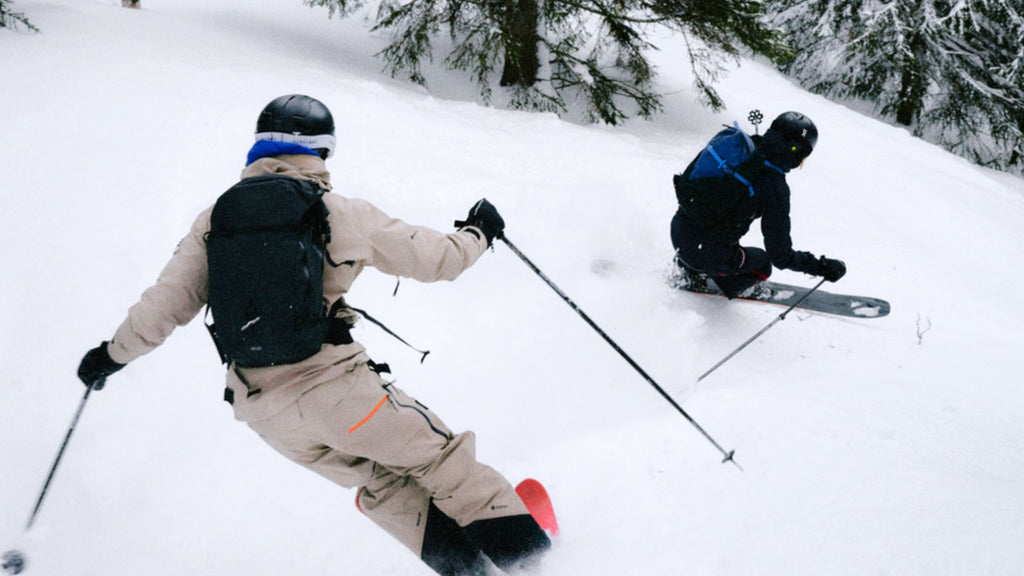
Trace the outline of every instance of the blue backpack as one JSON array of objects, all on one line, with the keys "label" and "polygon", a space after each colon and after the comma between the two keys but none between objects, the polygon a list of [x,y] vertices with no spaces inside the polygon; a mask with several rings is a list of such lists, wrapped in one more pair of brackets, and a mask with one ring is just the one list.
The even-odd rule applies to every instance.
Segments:
[{"label": "blue backpack", "polygon": [[741,173],[736,170],[755,153],[755,146],[752,138],[739,128],[738,123],[734,123],[733,127],[727,127],[716,134],[698,156],[692,170],[688,176],[689,180],[720,176],[728,174],[747,187],[750,197],[754,195],[753,187],[750,181]]},{"label": "blue backpack", "polygon": [[725,218],[745,199],[755,196],[754,185],[763,168],[772,166],[766,162],[763,154],[756,146],[752,138],[738,127],[738,122],[731,127],[727,127],[717,133],[683,173],[675,175],[673,180],[678,201],[685,214],[695,220],[719,220]]}]

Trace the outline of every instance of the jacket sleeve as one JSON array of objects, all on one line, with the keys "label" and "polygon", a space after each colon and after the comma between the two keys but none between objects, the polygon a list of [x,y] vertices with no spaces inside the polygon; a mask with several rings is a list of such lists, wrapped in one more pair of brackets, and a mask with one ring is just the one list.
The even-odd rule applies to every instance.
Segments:
[{"label": "jacket sleeve", "polygon": [[[361,200],[346,200],[347,205],[338,212],[346,216],[346,221],[340,223],[339,234],[334,233],[335,227],[332,223],[332,234],[347,253],[346,259],[360,260],[386,274],[406,277],[425,282],[453,280],[475,263],[487,248],[487,243],[482,233],[474,227],[467,227],[447,234],[427,227],[412,225],[391,217],[369,203]],[[354,233],[356,238],[350,237]]]},{"label": "jacket sleeve", "polygon": [[794,250],[791,237],[790,200],[790,190],[784,179],[780,178],[767,188],[768,200],[765,206],[765,211],[761,219],[761,226],[766,250],[773,266],[780,269],[788,269],[800,272],[811,273],[817,261],[812,253]]},{"label": "jacket sleeve", "polygon": [[118,328],[107,349],[113,361],[125,364],[151,351],[163,343],[176,327],[185,325],[195,317],[206,303],[208,295],[208,274],[206,248],[204,237],[209,228],[211,208],[205,211],[198,217],[189,233],[180,242],[173,255],[160,274],[155,284],[144,291],[139,301],[130,308],[126,318]]}]

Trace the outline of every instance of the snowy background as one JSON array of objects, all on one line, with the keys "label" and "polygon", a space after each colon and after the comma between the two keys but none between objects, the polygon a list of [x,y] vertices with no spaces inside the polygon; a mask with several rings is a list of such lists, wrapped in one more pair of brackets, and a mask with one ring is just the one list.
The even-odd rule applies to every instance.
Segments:
[{"label": "snowy background", "polygon": [[[976,167],[893,128],[798,89],[767,66],[746,61],[719,85],[729,111],[716,116],[695,104],[681,46],[669,37],[657,56],[667,112],[655,120],[613,128],[479,106],[466,78],[429,70],[432,92],[382,75],[374,53],[386,44],[357,17],[338,22],[296,0],[144,0],[142,10],[124,10],[116,0],[19,0],[14,6],[43,32],[0,31],[0,190],[4,196],[0,220],[0,549],[24,550],[32,576],[430,574],[423,564],[358,513],[348,492],[286,461],[260,442],[221,401],[222,369],[200,321],[180,330],[161,349],[129,366],[91,397],[33,530],[23,528],[83,391],[74,374],[83,352],[110,336],[128,308],[155,277],[198,212],[238,178],[259,109],[281,93],[309,93],[333,109],[340,147],[329,163],[338,193],[368,199],[396,217],[445,230],[483,195],[503,212],[509,237],[728,450],[746,470],[720,464],[720,455],[506,247],[500,244],[454,284],[401,283],[370,270],[349,297],[431,354],[426,362],[369,324],[356,331],[376,359],[391,363],[400,385],[457,428],[477,431],[480,457],[515,481],[531,475],[547,483],[563,532],[540,571],[544,575],[1018,576],[1024,572],[1024,402],[1019,357],[1024,277],[1024,180]],[[887,318],[850,320],[795,312],[698,385],[696,377],[779,314],[781,308],[675,293],[661,281],[672,253],[667,230],[676,205],[670,182],[720,124],[742,119],[756,106],[770,118],[790,108],[806,112],[820,127],[820,145],[803,170],[791,173],[795,246],[845,260],[850,273],[832,290],[887,298],[894,309]],[[777,271],[779,281],[812,285],[811,277]],[[615,262],[613,273],[595,273],[595,260]]]}]

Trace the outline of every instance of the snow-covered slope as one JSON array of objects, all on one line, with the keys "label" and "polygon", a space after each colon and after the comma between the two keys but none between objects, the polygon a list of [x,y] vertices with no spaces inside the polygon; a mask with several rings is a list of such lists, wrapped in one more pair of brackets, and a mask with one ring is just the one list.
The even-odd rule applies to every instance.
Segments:
[{"label": "snow-covered slope", "polygon": [[[281,459],[233,418],[221,395],[222,369],[199,321],[177,332],[164,347],[116,374],[88,405],[33,531],[22,530],[82,392],[74,373],[83,352],[111,334],[129,305],[154,278],[195,215],[238,177],[258,110],[274,96],[295,92],[312,94],[331,106],[338,124],[339,152],[329,163],[338,193],[369,199],[398,218],[443,229],[485,195],[503,212],[509,237],[735,456],[745,471],[719,464],[719,454],[503,244],[454,284],[396,283],[370,270],[350,297],[431,354],[426,363],[372,326],[356,329],[375,357],[392,364],[401,386],[435,410],[454,428],[477,431],[480,458],[515,480],[531,475],[546,482],[560,516],[562,536],[541,569],[542,574],[1015,576],[1024,572],[1024,418],[1017,352],[1024,313],[1016,298],[1024,281],[1024,182],[980,169],[891,127],[799,90],[763,64],[746,62],[719,85],[730,110],[715,116],[693,103],[683,55],[670,38],[659,57],[666,115],[620,128],[576,125],[553,117],[481,107],[463,78],[432,70],[432,92],[381,75],[373,55],[384,43],[357,18],[340,22],[295,0],[144,0],[142,11],[124,10],[116,0],[19,0],[16,5],[43,33],[0,32],[1,175],[0,283],[0,549],[23,549],[32,575],[428,574],[426,567],[357,513],[349,493]],[[804,169],[790,175],[796,247],[845,259],[850,272],[835,288],[887,298],[894,312],[883,319],[849,320],[793,313],[698,386],[695,377],[779,314],[776,308],[673,293],[660,281],[672,254],[667,230],[675,205],[670,182],[719,124],[743,119],[754,106],[770,117],[792,108],[809,114],[822,131],[819,147]],[[616,262],[614,274],[594,273],[597,260]],[[778,272],[781,281],[811,284],[807,276]]]}]

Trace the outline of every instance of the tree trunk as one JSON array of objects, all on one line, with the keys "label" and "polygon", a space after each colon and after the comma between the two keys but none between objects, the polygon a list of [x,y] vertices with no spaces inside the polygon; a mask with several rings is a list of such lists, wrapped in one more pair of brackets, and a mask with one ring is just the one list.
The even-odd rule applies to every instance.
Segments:
[{"label": "tree trunk", "polygon": [[[1019,138],[1011,142],[1012,149],[1008,165],[1015,168],[1020,162],[1023,168],[1024,166],[1024,157],[1022,147],[1023,140]],[[1018,130],[1018,134],[1024,134],[1024,115],[1017,114],[1018,119],[1016,123]]]},{"label": "tree trunk", "polygon": [[926,57],[927,49],[923,37],[919,34],[914,34],[909,40],[910,55],[901,59],[900,66],[901,71],[900,86],[896,110],[896,119],[898,123],[910,127],[918,119],[924,107],[924,99],[927,92],[927,80],[926,67],[920,60]]},{"label": "tree trunk", "polygon": [[902,83],[900,92],[898,98],[898,104],[896,108],[896,121],[900,124],[907,126],[911,126],[918,112],[918,103],[914,101],[912,95],[913,74],[905,69],[902,75]]},{"label": "tree trunk", "polygon": [[537,0],[504,0],[502,30],[505,41],[505,58],[500,85],[529,87],[536,83],[539,69],[538,41],[539,37],[537,32],[539,17],[539,9]]}]

